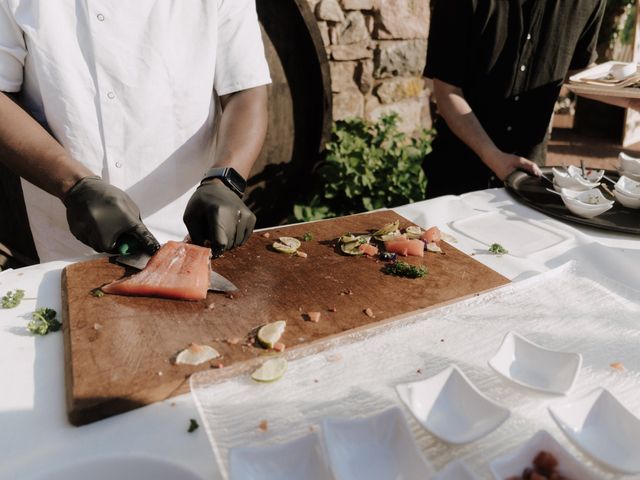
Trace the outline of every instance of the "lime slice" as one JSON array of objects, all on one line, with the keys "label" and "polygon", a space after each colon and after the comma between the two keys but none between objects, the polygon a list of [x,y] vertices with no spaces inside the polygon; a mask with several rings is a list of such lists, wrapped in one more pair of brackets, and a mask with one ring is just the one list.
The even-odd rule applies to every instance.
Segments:
[{"label": "lime slice", "polygon": [[406,238],[405,234],[401,234],[400,231],[396,231],[389,234],[383,235],[376,237],[379,241],[385,242],[393,240],[402,239]]},{"label": "lime slice", "polygon": [[251,378],[256,381],[266,383],[275,381],[281,378],[287,370],[287,362],[284,358],[278,357],[276,358],[272,358],[266,361],[256,370],[251,374]]},{"label": "lime slice", "polygon": [[286,321],[281,320],[274,322],[265,324],[258,330],[257,335],[258,342],[264,347],[269,349],[273,348],[274,344],[277,343],[284,332],[286,327]]},{"label": "lime slice", "polygon": [[301,242],[297,239],[292,237],[281,237],[272,244],[273,248],[277,251],[283,253],[292,254],[296,252],[301,246]]},{"label": "lime slice", "polygon": [[399,220],[396,220],[396,221],[385,225],[379,230],[374,233],[373,236],[378,237],[384,235],[386,235],[398,230],[399,228]]},{"label": "lime slice", "polygon": [[407,227],[405,231],[405,234],[408,239],[416,239],[420,238],[424,231],[423,229],[417,226],[411,226]]},{"label": "lime slice", "polygon": [[342,235],[339,239],[341,243],[348,243],[355,242],[358,238],[358,237],[352,234],[344,234],[346,235]]},{"label": "lime slice", "polygon": [[361,244],[359,241],[354,241],[349,243],[345,243],[340,246],[342,252],[348,255],[360,255],[364,254],[359,250],[359,248]]}]

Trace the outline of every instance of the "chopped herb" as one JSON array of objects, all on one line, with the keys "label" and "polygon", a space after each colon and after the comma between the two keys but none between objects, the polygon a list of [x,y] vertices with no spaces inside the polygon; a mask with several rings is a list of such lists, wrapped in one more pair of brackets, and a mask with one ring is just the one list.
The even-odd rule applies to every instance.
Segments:
[{"label": "chopped herb", "polygon": [[32,315],[32,320],[28,322],[27,328],[32,334],[43,335],[60,330],[61,322],[56,319],[57,312],[50,308],[38,308]]},{"label": "chopped herb", "polygon": [[397,276],[409,278],[420,278],[424,276],[428,273],[426,268],[423,266],[417,266],[411,265],[402,261],[396,261],[385,266],[382,270],[384,273]]},{"label": "chopped herb", "polygon": [[497,243],[493,243],[489,248],[489,252],[493,254],[499,255],[508,253],[508,250],[506,249],[501,245]]},{"label": "chopped herb", "polygon": [[1,303],[3,308],[8,309],[17,307],[21,302],[25,294],[24,290],[18,289],[14,291],[9,291],[4,297],[3,295]]},{"label": "chopped herb", "polygon": [[92,290],[91,291],[91,295],[95,297],[99,298],[104,296],[104,292],[100,289],[102,288],[96,288]]},{"label": "chopped herb", "polygon": [[192,418],[191,420],[190,418],[190,423],[188,429],[188,433],[192,433],[193,432],[199,428],[199,425],[197,421],[196,420]]},{"label": "chopped herb", "polygon": [[305,232],[302,238],[304,242],[310,241],[314,238],[312,233],[308,232]]}]

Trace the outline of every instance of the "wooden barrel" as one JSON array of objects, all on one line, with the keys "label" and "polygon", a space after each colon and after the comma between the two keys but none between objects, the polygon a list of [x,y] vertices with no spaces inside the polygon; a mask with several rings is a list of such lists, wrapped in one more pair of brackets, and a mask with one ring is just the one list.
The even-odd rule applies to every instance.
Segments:
[{"label": "wooden barrel", "polygon": [[269,126],[264,146],[249,179],[247,202],[258,218],[257,226],[262,227],[284,223],[291,213],[296,199],[310,188],[312,170],[319,158],[319,154],[330,137],[332,117],[330,72],[326,52],[315,17],[306,0],[257,0],[256,4],[263,31],[266,55],[272,78],[270,87]]},{"label": "wooden barrel", "polygon": [[[269,87],[269,126],[264,146],[251,174],[246,198],[248,204],[257,215],[259,228],[284,223],[291,213],[295,200],[309,188],[312,169],[319,158],[319,154],[330,137],[331,121],[331,90],[329,66],[321,36],[313,13],[305,0],[257,0],[256,4],[263,33],[266,54],[273,82]],[[0,243],[7,246],[19,260],[15,265],[37,262],[37,256],[27,219],[19,179],[0,164]]]}]

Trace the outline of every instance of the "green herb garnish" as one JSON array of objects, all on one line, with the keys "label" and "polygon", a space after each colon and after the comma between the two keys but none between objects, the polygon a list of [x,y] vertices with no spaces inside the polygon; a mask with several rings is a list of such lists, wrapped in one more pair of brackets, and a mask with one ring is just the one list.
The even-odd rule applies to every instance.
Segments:
[{"label": "green herb garnish", "polygon": [[508,254],[508,250],[504,248],[504,247],[497,243],[493,243],[488,249],[490,253],[498,255],[504,254]]},{"label": "green herb garnish", "polygon": [[25,290],[18,289],[14,291],[8,291],[6,295],[2,297],[2,302],[1,300],[2,308],[6,309],[13,308],[17,307],[21,302],[25,294]]},{"label": "green herb garnish", "polygon": [[423,266],[419,266],[411,265],[402,261],[396,261],[385,266],[382,271],[386,274],[409,278],[420,278],[424,276],[428,273],[427,269]]},{"label": "green herb garnish", "polygon": [[27,328],[32,334],[43,335],[60,330],[61,322],[56,319],[57,312],[50,308],[43,307],[36,310],[32,315],[32,320],[27,324]]},{"label": "green herb garnish", "polygon": [[193,432],[199,428],[199,426],[198,422],[194,419],[190,419],[190,423],[188,429],[188,433],[192,433]]},{"label": "green herb garnish", "polygon": [[302,237],[303,241],[308,242],[306,241],[310,241],[314,238],[312,233],[308,232],[306,232]]},{"label": "green herb garnish", "polygon": [[100,289],[102,288],[96,288],[92,290],[90,292],[92,296],[99,298],[104,296],[104,292]]}]

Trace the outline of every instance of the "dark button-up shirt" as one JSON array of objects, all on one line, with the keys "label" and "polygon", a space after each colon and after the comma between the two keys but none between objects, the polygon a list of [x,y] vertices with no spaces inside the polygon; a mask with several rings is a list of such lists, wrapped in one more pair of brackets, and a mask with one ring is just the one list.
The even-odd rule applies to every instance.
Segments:
[{"label": "dark button-up shirt", "polygon": [[[605,0],[527,0],[524,4],[519,0],[434,0],[425,75],[459,87],[482,125],[497,147],[506,152],[520,155],[535,161],[544,159],[545,137],[555,102],[568,70],[586,68],[595,58],[595,47],[605,4]],[[439,136],[433,150],[463,152],[475,161],[481,162],[449,129],[440,118],[436,123]]]}]

